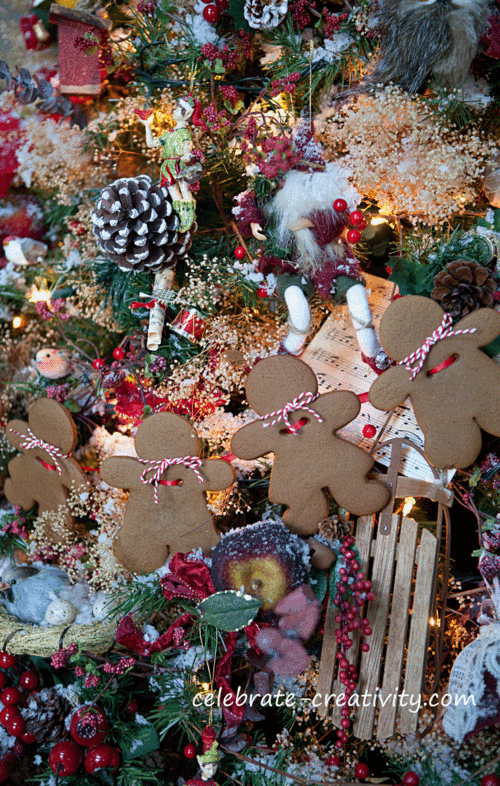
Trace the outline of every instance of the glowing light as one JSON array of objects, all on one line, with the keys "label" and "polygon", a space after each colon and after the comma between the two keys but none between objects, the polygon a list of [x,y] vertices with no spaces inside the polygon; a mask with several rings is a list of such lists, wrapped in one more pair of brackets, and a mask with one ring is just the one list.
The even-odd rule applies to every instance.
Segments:
[{"label": "glowing light", "polygon": [[204,692],[208,692],[210,689],[210,683],[206,683],[206,682],[201,684],[201,687]]},{"label": "glowing light", "polygon": [[429,625],[432,627],[438,627],[440,624],[440,619],[438,618],[430,617],[429,620]]},{"label": "glowing light", "polygon": [[403,507],[403,516],[406,517],[411,511],[416,502],[415,498],[411,497],[406,497],[405,500]]},{"label": "glowing light", "polygon": [[51,291],[44,289],[38,289],[35,285],[31,291],[29,299],[30,301],[35,303],[41,301],[49,301],[51,297]]},{"label": "glowing light", "polygon": [[372,218],[370,222],[371,226],[377,226],[386,223],[388,223],[387,218],[386,218],[382,216],[377,216],[373,218]]},{"label": "glowing light", "polygon": [[21,316],[15,316],[13,319],[12,323],[12,327],[15,329],[20,328],[22,325],[23,321]]}]

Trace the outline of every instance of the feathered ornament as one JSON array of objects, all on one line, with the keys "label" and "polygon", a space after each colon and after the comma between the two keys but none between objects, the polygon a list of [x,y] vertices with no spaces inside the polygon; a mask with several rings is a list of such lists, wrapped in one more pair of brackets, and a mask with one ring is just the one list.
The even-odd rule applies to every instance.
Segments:
[{"label": "feathered ornament", "polygon": [[447,88],[460,87],[465,81],[472,61],[476,54],[480,40],[487,27],[491,4],[490,0],[382,0],[378,18],[381,35],[381,54],[372,72],[361,82],[361,89],[393,83],[412,93],[417,92],[428,76],[432,75]]}]

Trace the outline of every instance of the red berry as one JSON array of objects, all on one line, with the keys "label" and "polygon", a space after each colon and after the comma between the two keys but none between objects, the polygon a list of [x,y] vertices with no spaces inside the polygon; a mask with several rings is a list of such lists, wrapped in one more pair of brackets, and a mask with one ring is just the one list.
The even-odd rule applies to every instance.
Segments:
[{"label": "red berry", "polygon": [[359,230],[361,231],[365,229],[367,226],[368,225],[366,220],[364,217],[357,225]]},{"label": "red berry", "polygon": [[236,259],[240,260],[244,259],[246,255],[246,251],[244,247],[242,246],[237,246],[234,251],[234,255]]},{"label": "red berry", "polygon": [[347,241],[352,244],[354,244],[358,243],[361,239],[361,234],[358,230],[354,229],[353,230],[349,230],[347,233]]},{"label": "red berry", "polygon": [[216,0],[216,4],[220,11],[225,11],[229,8],[229,4],[228,0]]},{"label": "red berry", "polygon": [[9,722],[13,719],[20,716],[19,710],[18,710],[17,706],[13,705],[4,708],[0,713],[0,722],[5,728]]},{"label": "red berry", "polygon": [[6,762],[0,761],[0,783],[6,781],[9,777],[11,772],[11,768]]},{"label": "red berry", "polygon": [[113,351],[113,357],[117,360],[122,360],[126,357],[126,352],[123,347],[116,347]]},{"label": "red berry", "polygon": [[22,693],[16,688],[11,687],[4,689],[0,695],[0,700],[4,706],[7,706],[17,704],[22,700]]},{"label": "red berry", "polygon": [[194,759],[196,755],[196,746],[192,743],[188,743],[184,748],[184,756],[188,759]]},{"label": "red berry", "polygon": [[103,367],[107,365],[105,360],[101,358],[96,358],[92,363],[93,369],[98,370]]},{"label": "red berry", "polygon": [[363,427],[363,436],[367,438],[373,438],[376,434],[376,429],[372,424],[368,424]]},{"label": "red berry", "polygon": [[37,740],[36,741],[36,736],[32,733],[28,732],[24,732],[21,737],[21,741],[26,744],[34,744]]},{"label": "red berry", "polygon": [[15,665],[16,659],[14,655],[5,651],[0,651],[0,667],[7,669]]},{"label": "red berry", "polygon": [[341,763],[339,757],[334,755],[330,755],[327,760],[326,762],[328,766],[334,766],[339,767]]},{"label": "red berry", "polygon": [[20,737],[25,733],[26,725],[24,719],[19,714],[18,716],[9,721],[6,728],[9,734],[14,737]]},{"label": "red berry", "polygon": [[76,742],[84,747],[88,747],[98,745],[104,741],[109,729],[109,722],[101,708],[85,706],[75,712],[72,718],[70,726],[70,731],[71,735]]},{"label": "red berry", "polygon": [[130,715],[132,715],[136,713],[138,709],[138,704],[136,700],[131,700],[125,709],[125,712]]},{"label": "red berry", "polygon": [[333,202],[333,209],[337,212],[345,212],[347,208],[347,202],[343,199],[338,199]]},{"label": "red berry", "polygon": [[356,777],[361,780],[365,780],[369,775],[370,771],[367,765],[363,763],[357,763],[354,769],[354,772]]},{"label": "red berry", "polygon": [[38,687],[39,682],[39,678],[37,672],[33,670],[28,670],[22,674],[19,680],[21,687],[25,689],[31,691]]},{"label": "red berry", "polygon": [[500,778],[496,775],[491,773],[484,776],[481,781],[481,786],[500,786]]},{"label": "red berry", "polygon": [[[418,786],[420,782],[419,776],[413,771],[408,771],[403,777],[403,784],[406,786]],[[499,780],[498,786],[500,786],[500,782]]]},{"label": "red berry", "polygon": [[108,744],[99,744],[88,749],[85,756],[84,767],[88,774],[92,774],[97,771],[105,768],[116,769],[120,766],[121,760],[119,749]]},{"label": "red berry", "polygon": [[257,291],[257,293],[258,297],[262,298],[266,298],[268,295],[267,289],[265,288],[259,288]]},{"label": "red berry", "polygon": [[52,749],[49,754],[48,761],[49,765],[54,773],[64,777],[74,774],[82,764],[83,760],[83,752],[79,746],[74,742],[70,740],[58,742]]},{"label": "red berry", "polygon": [[215,24],[219,21],[221,13],[217,6],[213,4],[209,4],[211,5],[206,5],[203,11],[203,16],[205,20],[211,24]]},{"label": "red berry", "polygon": [[364,220],[364,216],[362,211],[360,210],[356,210],[352,212],[351,212],[349,216],[349,220],[351,224],[356,225],[354,226],[361,224]]}]

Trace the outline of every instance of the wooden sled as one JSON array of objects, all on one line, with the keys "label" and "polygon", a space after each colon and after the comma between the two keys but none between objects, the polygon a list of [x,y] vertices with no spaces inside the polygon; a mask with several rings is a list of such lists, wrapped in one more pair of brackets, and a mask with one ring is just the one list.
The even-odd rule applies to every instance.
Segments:
[{"label": "wooden sled", "polygon": [[[392,455],[386,483],[391,489],[391,500],[379,516],[378,527],[374,516],[359,518],[354,531],[361,569],[371,581],[376,600],[367,603],[364,614],[369,620],[372,633],[367,640],[370,647],[369,652],[360,652],[358,631],[353,634],[354,645],[346,652],[348,662],[357,664],[359,676],[357,691],[350,699],[354,709],[353,735],[360,739],[385,739],[393,735],[396,730],[402,733],[414,732],[417,728],[419,703],[424,704],[422,694],[432,614],[435,607],[439,557],[439,546],[443,504],[450,505],[453,495],[438,482],[434,484],[401,477],[397,475],[404,440],[392,440]],[[335,617],[339,610],[330,604],[327,611],[317,689],[323,703],[317,708],[324,718],[330,715],[335,726],[341,727],[340,702],[335,700],[345,690],[336,677],[338,667]],[[409,495],[426,496],[439,501],[437,537],[411,519],[393,514],[394,499]],[[330,695],[332,700],[325,707],[325,698]],[[439,640],[438,636],[436,661],[439,657]],[[446,592],[446,568],[444,572],[444,588]],[[436,480],[440,474],[433,470]]]}]

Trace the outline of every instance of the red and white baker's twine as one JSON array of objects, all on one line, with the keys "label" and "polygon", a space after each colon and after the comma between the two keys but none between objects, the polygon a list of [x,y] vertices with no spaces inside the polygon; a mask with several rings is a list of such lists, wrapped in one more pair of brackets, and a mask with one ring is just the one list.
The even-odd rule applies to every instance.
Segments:
[{"label": "red and white baker's twine", "polygon": [[[432,346],[442,339],[459,335],[475,333],[477,328],[458,330],[454,331],[452,328],[452,316],[449,314],[445,314],[441,324],[424,342],[422,346],[404,359],[398,362],[398,365],[404,365],[408,371],[412,372],[409,380],[412,381],[423,366]],[[413,368],[413,364],[417,361],[417,365]]]},{"label": "red and white baker's twine", "polygon": [[[168,467],[176,465],[182,465],[193,470],[198,478],[199,482],[203,483],[203,478],[198,469],[202,464],[202,459],[194,456],[183,457],[159,460],[153,460],[139,459],[140,463],[149,465],[141,475],[141,481],[145,484],[154,483],[154,495],[155,503],[159,505],[158,494],[158,488],[162,474]],[[146,477],[149,472],[155,473],[149,478]]]},{"label": "red and white baker's twine", "polygon": [[289,415],[296,410],[304,410],[315,416],[320,424],[324,421],[319,414],[306,405],[318,398],[318,394],[314,394],[309,391],[304,391],[287,404],[283,408],[259,417],[261,421],[267,420],[270,418],[274,418],[271,422],[262,424],[264,428],[272,426],[283,420],[288,429],[294,429],[289,420]]},{"label": "red and white baker's twine", "polygon": [[55,466],[59,475],[63,475],[63,471],[58,461],[58,458],[69,458],[69,454],[63,454],[59,448],[39,438],[38,439],[28,426],[27,429],[29,436],[11,429],[11,432],[23,438],[23,440],[20,444],[20,448],[24,450],[30,450],[38,448],[45,450],[50,455],[54,462]]}]

